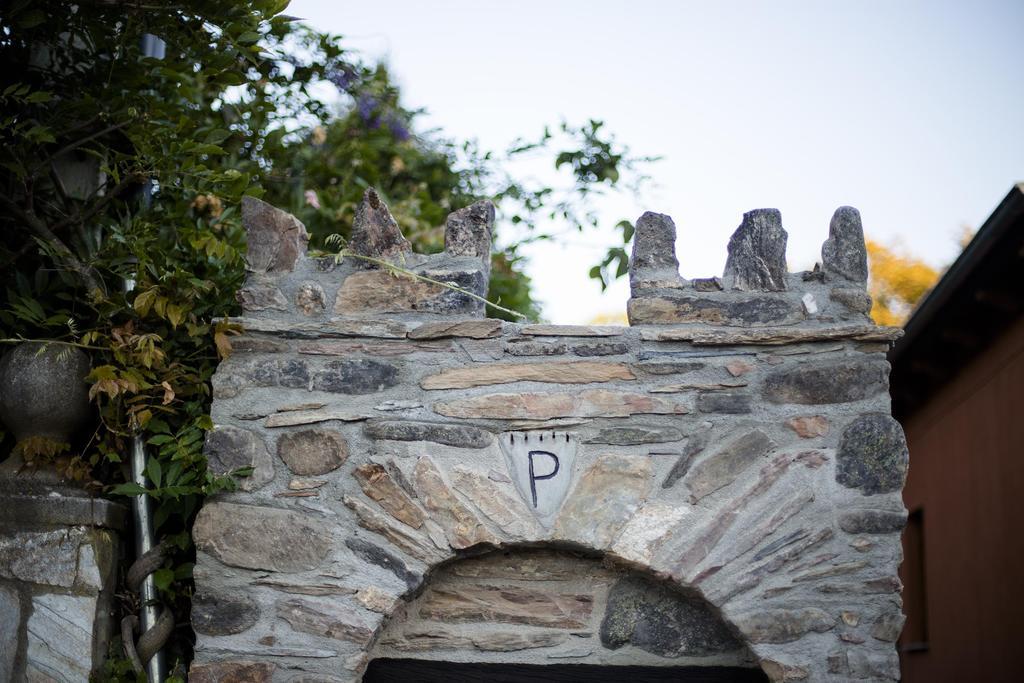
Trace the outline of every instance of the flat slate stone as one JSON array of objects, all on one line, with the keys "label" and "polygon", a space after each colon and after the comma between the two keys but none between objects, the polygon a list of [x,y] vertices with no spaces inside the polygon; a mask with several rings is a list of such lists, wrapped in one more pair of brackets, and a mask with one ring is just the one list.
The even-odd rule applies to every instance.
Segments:
[{"label": "flat slate stone", "polygon": [[380,341],[328,339],[308,342],[298,345],[296,349],[299,354],[312,355],[335,356],[370,355],[384,357],[399,357],[421,352],[428,353],[451,353],[455,348],[450,342],[429,340],[419,341],[403,341],[381,340]]},{"label": "flat slate stone", "polygon": [[27,623],[26,681],[85,681],[89,679],[92,662],[92,648],[94,621],[96,614],[96,597],[53,594],[33,595],[32,602],[32,611]]},{"label": "flat slate stone", "polygon": [[398,370],[394,365],[380,361],[365,359],[329,361],[322,369],[314,374],[312,386],[314,390],[335,393],[358,395],[374,393],[396,385],[398,381]]},{"label": "flat slate stone", "polygon": [[0,586],[0,680],[13,681],[14,662],[18,647],[18,634],[21,618],[20,600],[18,594],[8,586]]},{"label": "flat slate stone", "polygon": [[818,415],[812,416],[801,416],[790,418],[784,424],[791,429],[801,438],[813,438],[825,436],[829,433],[830,427],[829,421],[826,417]]},{"label": "flat slate stone", "polygon": [[650,566],[657,550],[687,516],[692,513],[692,508],[686,505],[674,506],[659,502],[648,502],[624,525],[609,552],[613,556],[640,566]]},{"label": "flat slate stone", "polygon": [[642,360],[633,367],[645,374],[654,375],[687,374],[704,368],[707,364],[699,362],[674,361],[670,360],[660,360],[660,358],[671,358],[671,355],[653,355],[651,360]]},{"label": "flat slate stone", "polygon": [[500,585],[472,582],[462,582],[448,586],[437,585],[429,587],[420,605],[420,617],[449,623],[472,622],[494,622],[569,629],[587,628],[593,605],[593,596],[588,593],[568,593],[539,584],[522,586],[508,584]]},{"label": "flat slate stone", "polygon": [[703,392],[698,395],[696,402],[697,409],[703,413],[738,414],[744,414],[752,412],[752,400],[750,394],[731,392]]},{"label": "flat slate stone", "polygon": [[511,538],[517,540],[534,538],[539,536],[537,525],[520,497],[516,496],[511,486],[503,486],[489,479],[486,474],[471,469],[462,465],[456,465],[452,472],[452,482],[456,489],[465,496],[490,520]]},{"label": "flat slate stone", "polygon": [[352,642],[361,646],[367,646],[376,634],[377,625],[360,621],[352,618],[352,613],[339,610],[331,610],[330,614],[322,610],[318,604],[300,599],[290,599],[276,603],[276,615],[287,622],[293,630],[311,635]]},{"label": "flat slate stone", "polygon": [[799,610],[777,610],[751,613],[734,618],[733,622],[750,643],[786,643],[794,641],[811,632],[823,633],[834,628],[836,619],[821,609],[811,607]]},{"label": "flat slate stone", "polygon": [[200,663],[192,663],[187,680],[191,683],[270,683],[277,666],[272,663],[241,661],[221,661],[223,662]]},{"label": "flat slate stone", "polygon": [[886,534],[902,532],[906,522],[907,516],[905,512],[865,509],[867,510],[850,510],[842,512],[839,516],[839,525],[842,530],[852,534]]},{"label": "flat slate stone", "polygon": [[676,482],[687,474],[694,458],[702,452],[710,442],[711,430],[710,427],[700,430],[689,436],[683,450],[670,470],[662,484],[662,488],[671,488]]},{"label": "flat slate stone", "polygon": [[570,325],[538,324],[523,325],[519,334],[530,336],[580,337],[600,337],[621,336],[627,328],[620,326],[592,326]]},{"label": "flat slate stone", "polygon": [[418,326],[408,333],[408,338],[418,340],[440,339],[458,337],[462,338],[483,339],[501,336],[503,325],[501,320],[490,319],[454,322],[448,322],[426,323]]},{"label": "flat slate stone", "polygon": [[231,593],[212,592],[208,590],[200,590],[193,597],[192,603],[191,620],[193,627],[197,632],[208,635],[227,635],[240,633],[252,627],[259,618],[260,611],[257,603],[237,590]]},{"label": "flat slate stone", "polygon": [[616,342],[596,342],[574,345],[571,350],[573,354],[582,357],[592,357],[616,355],[623,355],[629,352],[628,344]]},{"label": "flat slate stone", "polygon": [[723,447],[702,460],[689,471],[684,482],[691,491],[690,502],[694,503],[733,482],[742,471],[767,455],[775,446],[774,442],[761,430],[753,430],[733,439]]},{"label": "flat slate stone", "polygon": [[198,548],[208,553],[225,564],[251,569],[285,572],[298,572],[316,569],[325,559],[331,547],[331,535],[324,523],[306,514],[289,510],[221,502],[207,502],[198,515],[193,530],[193,537]]},{"label": "flat slate stone", "polygon": [[79,528],[60,528],[47,531],[26,531],[7,533],[0,537],[0,577],[18,581],[62,587],[71,587],[77,578],[77,560],[80,547],[86,538],[83,529]]},{"label": "flat slate stone", "polygon": [[787,232],[782,228],[781,213],[776,209],[759,209],[745,213],[741,224],[731,237],[728,246],[728,255],[723,280],[727,288],[752,291],[782,291],[786,289],[786,256]]},{"label": "flat slate stone", "polygon": [[365,463],[355,468],[353,472],[354,478],[358,481],[363,492],[396,519],[416,529],[422,527],[426,517],[422,510],[418,507],[412,499],[392,478],[384,466],[376,463]]},{"label": "flat slate stone", "polygon": [[645,651],[665,657],[702,656],[738,650],[743,646],[731,634],[728,627],[714,612],[712,607],[700,597],[683,593],[662,583],[638,576],[631,576],[618,581],[610,590],[605,614],[600,627],[600,637],[603,647],[616,650],[624,645],[632,645]]},{"label": "flat slate stone", "polygon": [[416,462],[413,475],[413,485],[424,506],[432,513],[432,517],[444,530],[452,548],[462,549],[483,543],[498,545],[498,541],[478,516],[456,496],[444,479],[434,461],[428,456],[421,456]]},{"label": "flat slate stone", "polygon": [[643,394],[594,389],[570,393],[511,393],[489,394],[434,404],[435,412],[450,417],[475,418],[491,418],[517,420],[545,420],[564,417],[627,417],[634,414],[686,414],[691,411],[685,404],[672,400]]},{"label": "flat slate stone", "polygon": [[843,403],[861,400],[872,397],[887,390],[889,365],[882,361],[867,361],[846,360],[819,364],[801,363],[765,376],[762,393],[763,397],[773,403],[784,403],[810,405]]},{"label": "flat slate stone", "polygon": [[382,536],[408,555],[430,565],[444,559],[444,555],[427,535],[416,530],[371,506],[354,496],[344,496],[341,501],[357,515],[359,525]]},{"label": "flat slate stone", "polygon": [[[353,273],[346,278],[338,292],[334,308],[335,314],[354,315],[420,312],[457,315],[479,314],[484,304],[462,293],[445,286],[409,276],[374,270]],[[486,293],[486,282],[483,269],[471,271],[427,271],[418,273],[435,281],[453,285],[481,296]]]},{"label": "flat slate stone", "polygon": [[539,342],[526,338],[526,341],[510,340],[505,346],[504,352],[509,355],[522,357],[563,355],[567,353],[568,349],[567,345],[563,343]]},{"label": "flat slate stone", "polygon": [[554,530],[555,538],[577,543],[596,549],[606,549],[640,506],[648,491],[652,469],[652,461],[648,458],[617,455],[602,455],[597,458],[583,474],[565,502],[558,516]]},{"label": "flat slate stone", "polygon": [[764,295],[739,299],[723,299],[715,297],[699,297],[683,294],[666,295],[632,298],[627,302],[627,311],[631,325],[645,324],[702,323],[712,325],[739,326],[758,325],[780,325],[798,322],[805,316],[798,302],[792,302],[780,297]]},{"label": "flat slate stone", "polygon": [[263,426],[270,428],[275,428],[311,424],[332,421],[350,422],[366,420],[371,416],[366,414],[353,412],[346,409],[334,407],[327,407],[314,409],[292,410],[277,413],[267,416]]},{"label": "flat slate stone", "polygon": [[537,363],[497,363],[475,367],[451,368],[423,378],[419,384],[425,390],[458,389],[497,384],[520,382],[534,382],[568,384],[600,383],[619,380],[634,380],[635,376],[626,364],[595,361],[553,361]]},{"label": "flat slate stone", "polygon": [[681,441],[684,437],[682,430],[672,427],[635,425],[627,427],[615,427],[603,428],[595,435],[585,440],[584,443],[603,444],[623,446]]},{"label": "flat slate stone", "polygon": [[236,299],[241,305],[244,311],[248,312],[265,311],[269,310],[288,311],[288,302],[281,291],[276,285],[255,281],[249,282],[235,293]]},{"label": "flat slate stone", "polygon": [[386,550],[364,539],[357,537],[351,537],[345,540],[345,545],[358,557],[369,563],[383,568],[392,573],[404,583],[409,591],[417,590],[423,579],[422,575],[409,569],[402,559]]},{"label": "flat slate stone", "polygon": [[858,488],[866,495],[900,491],[905,483],[909,458],[907,443],[901,425],[889,415],[878,413],[860,416],[843,431],[836,455],[836,481],[849,488]]},{"label": "flat slate stone", "polygon": [[376,439],[402,441],[427,441],[462,448],[485,448],[493,443],[493,436],[487,431],[471,426],[458,424],[391,420],[369,421],[364,428],[366,435]]},{"label": "flat slate stone", "polygon": [[859,283],[866,283],[868,276],[867,256],[860,212],[852,207],[844,206],[837,209],[830,222],[829,235],[822,248],[822,267],[826,276],[832,276]]}]

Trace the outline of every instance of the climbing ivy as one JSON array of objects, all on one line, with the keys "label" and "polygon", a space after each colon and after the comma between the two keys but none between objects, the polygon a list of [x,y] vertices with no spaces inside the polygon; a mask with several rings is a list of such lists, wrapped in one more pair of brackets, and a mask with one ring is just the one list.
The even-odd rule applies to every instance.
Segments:
[{"label": "climbing ivy", "polygon": [[[39,0],[9,0],[0,15],[0,157],[0,337],[6,344],[32,338],[82,347],[91,355],[90,396],[97,407],[95,424],[78,441],[58,450],[49,446],[25,450],[26,458],[47,461],[101,494],[115,497],[145,495],[154,501],[156,534],[173,549],[155,576],[162,600],[175,611],[177,625],[167,652],[179,681],[192,653],[188,622],[192,564],[191,523],[204,496],[234,487],[234,479],[209,473],[202,446],[209,428],[210,378],[240,329],[227,318],[239,311],[234,296],[244,278],[244,236],[237,207],[243,194],[258,196],[297,215],[310,229],[315,250],[332,234],[348,236],[356,204],[367,186],[379,190],[418,251],[442,249],[444,216],[485,196],[498,204],[500,223],[523,225],[526,236],[494,253],[489,299],[533,318],[539,315],[522,268],[521,244],[551,237],[541,227],[552,218],[581,231],[599,224],[592,199],[604,192],[636,189],[641,162],[606,134],[598,120],[576,127],[566,124],[498,154],[417,129],[417,112],[405,108],[386,68],[367,64],[346,49],[341,37],[317,32],[285,15],[286,0],[153,3]],[[511,160],[544,153],[570,180],[564,189],[517,180],[506,170]],[[623,223],[623,240],[591,274],[604,282],[625,272],[631,227]],[[130,483],[126,453],[137,430],[147,442],[146,488]],[[135,678],[126,660],[114,656],[105,675],[112,680]],[[146,35],[159,36],[167,48],[162,58],[146,56],[141,45]],[[13,438],[0,432],[0,459],[12,450]],[[124,613],[138,610],[130,591],[122,591]]]}]

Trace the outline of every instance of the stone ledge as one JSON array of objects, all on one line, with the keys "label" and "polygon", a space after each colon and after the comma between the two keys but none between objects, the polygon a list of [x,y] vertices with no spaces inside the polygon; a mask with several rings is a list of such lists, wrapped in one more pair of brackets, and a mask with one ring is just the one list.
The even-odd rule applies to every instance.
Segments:
[{"label": "stone ledge", "polygon": [[844,340],[861,341],[893,342],[903,336],[903,329],[896,327],[887,327],[872,325],[853,325],[846,326],[815,328],[791,327],[773,327],[733,330],[709,329],[705,327],[675,327],[667,329],[652,327],[640,327],[641,340],[650,341],[687,341],[698,346],[718,346],[751,344],[768,345],[782,345],[803,342]]},{"label": "stone ledge", "polygon": [[15,493],[6,489],[7,484],[0,486],[0,527],[7,526],[21,529],[40,526],[72,526],[81,525],[121,530],[125,528],[127,510],[124,506],[102,498],[89,497],[86,493],[71,489],[53,488],[42,489],[28,493]]}]

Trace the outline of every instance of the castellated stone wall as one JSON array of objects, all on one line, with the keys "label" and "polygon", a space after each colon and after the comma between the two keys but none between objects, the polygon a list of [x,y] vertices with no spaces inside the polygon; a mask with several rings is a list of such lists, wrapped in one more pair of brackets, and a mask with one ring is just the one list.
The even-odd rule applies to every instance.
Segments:
[{"label": "castellated stone wall", "polygon": [[750,666],[776,681],[892,680],[899,676],[894,642],[902,625],[899,565],[907,452],[902,430],[889,414],[887,348],[899,331],[874,326],[867,316],[866,261],[859,213],[844,206],[833,217],[820,266],[806,273],[787,273],[782,218],[774,209],[748,212],[730,242],[723,277],[683,280],[674,255],[675,227],[669,217],[647,212],[637,223],[631,278],[630,328],[516,324],[485,318],[482,304],[462,292],[387,272],[381,259],[482,296],[486,290],[493,207],[481,202],[448,217],[444,254],[414,255],[382,202],[371,190],[363,200],[349,250],[378,261],[309,257],[304,227],[292,217],[254,199],[243,204],[251,274],[241,293],[245,331],[215,376],[214,423],[206,448],[214,469],[254,468],[238,491],[208,500],[195,525],[198,556],[193,623],[198,639],[191,680],[358,681],[376,656],[491,662]]}]

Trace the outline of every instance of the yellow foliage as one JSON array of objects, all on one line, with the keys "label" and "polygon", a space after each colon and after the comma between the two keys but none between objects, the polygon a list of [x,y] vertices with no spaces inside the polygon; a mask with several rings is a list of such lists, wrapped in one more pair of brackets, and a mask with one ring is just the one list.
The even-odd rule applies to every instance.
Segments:
[{"label": "yellow foliage", "polygon": [[866,243],[870,269],[868,290],[874,302],[871,315],[877,324],[900,326],[906,321],[915,306],[938,280],[941,273],[923,261],[912,256],[896,246],[885,246],[869,238]]},{"label": "yellow foliage", "polygon": [[625,311],[617,311],[615,312],[603,312],[596,315],[588,322],[588,324],[597,325],[629,325]]}]

